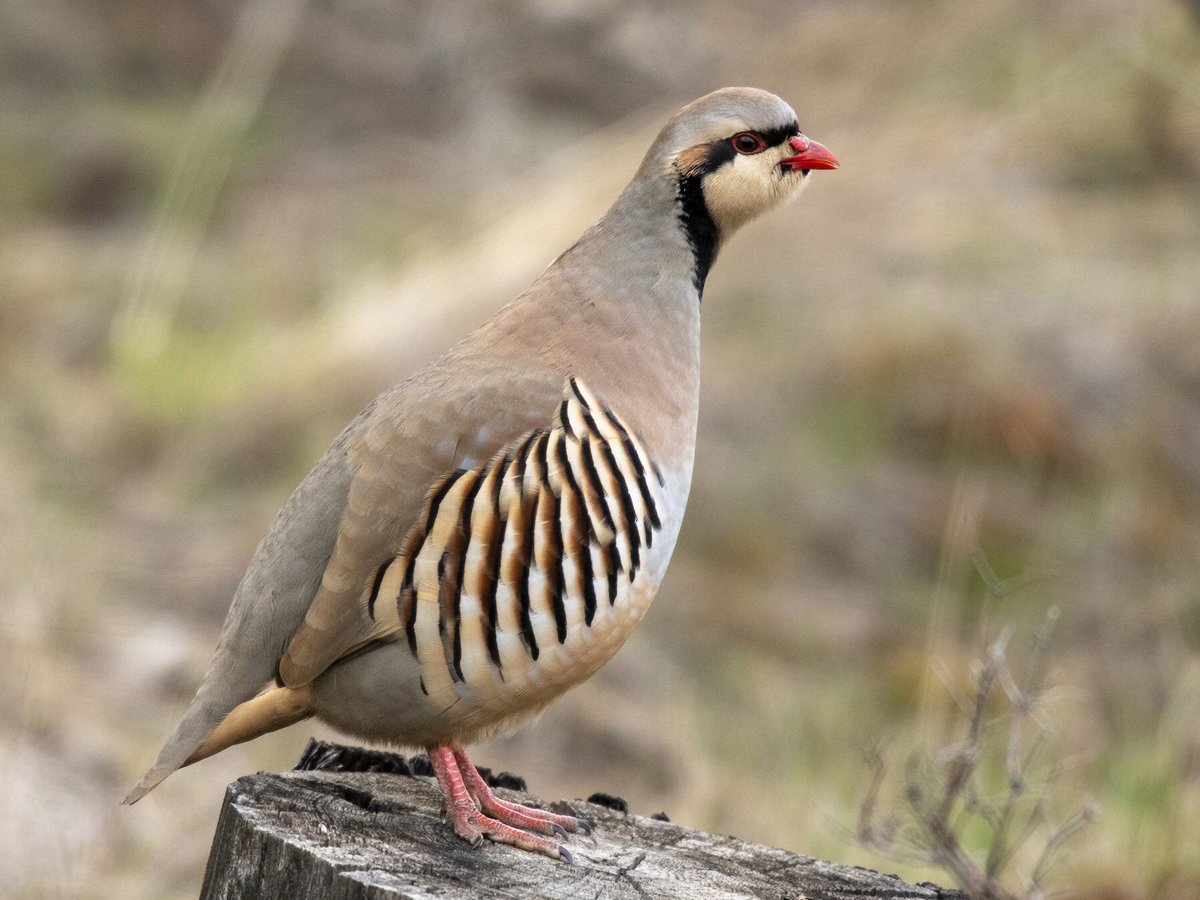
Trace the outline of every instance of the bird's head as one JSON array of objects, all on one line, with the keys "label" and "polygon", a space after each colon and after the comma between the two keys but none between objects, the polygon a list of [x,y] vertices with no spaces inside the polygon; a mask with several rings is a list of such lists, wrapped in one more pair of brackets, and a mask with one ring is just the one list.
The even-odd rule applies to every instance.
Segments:
[{"label": "bird's head", "polygon": [[643,164],[678,180],[684,217],[708,216],[715,228],[718,243],[742,225],[799,192],[811,170],[838,168],[838,162],[829,150],[801,133],[794,110],[780,98],[766,91],[750,88],[723,88],[686,105],[666,124]]}]

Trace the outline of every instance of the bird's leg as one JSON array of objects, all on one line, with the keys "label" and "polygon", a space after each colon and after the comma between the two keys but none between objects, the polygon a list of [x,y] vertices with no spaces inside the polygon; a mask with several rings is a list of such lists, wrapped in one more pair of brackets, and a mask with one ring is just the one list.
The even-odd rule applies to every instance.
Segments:
[{"label": "bird's leg", "polygon": [[500,822],[516,827],[545,834],[555,834],[566,840],[568,832],[581,832],[589,835],[593,827],[588,820],[571,816],[560,815],[536,808],[504,800],[496,796],[480,775],[463,748],[455,746],[453,752],[467,790],[481,811]]},{"label": "bird's leg", "polygon": [[[551,857],[571,862],[572,858],[567,848],[548,838],[525,831],[485,815],[472,797],[464,781],[464,774],[451,746],[428,747],[428,754],[443,796],[446,814],[455,833],[475,847],[480,846],[485,836],[496,842],[509,844],[522,849],[539,852]],[[465,769],[478,780],[478,774],[468,762]]]}]

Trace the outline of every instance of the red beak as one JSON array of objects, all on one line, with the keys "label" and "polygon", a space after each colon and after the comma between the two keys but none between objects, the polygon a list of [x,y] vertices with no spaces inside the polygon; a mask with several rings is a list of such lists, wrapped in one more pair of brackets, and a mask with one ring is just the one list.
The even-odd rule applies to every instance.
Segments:
[{"label": "red beak", "polygon": [[784,169],[799,170],[809,170],[818,169],[829,170],[838,168],[839,164],[835,156],[825,146],[802,135],[802,133],[791,137],[788,141],[792,149],[796,151],[796,155],[783,159],[780,164]]}]

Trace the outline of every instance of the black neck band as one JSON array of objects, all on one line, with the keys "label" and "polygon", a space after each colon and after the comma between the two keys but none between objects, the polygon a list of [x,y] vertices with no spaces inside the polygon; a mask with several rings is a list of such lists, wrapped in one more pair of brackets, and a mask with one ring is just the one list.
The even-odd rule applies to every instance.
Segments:
[{"label": "black neck band", "polygon": [[704,199],[701,175],[680,175],[678,190],[678,217],[693,254],[694,265],[692,279],[698,293],[702,297],[705,280],[715,258],[719,237],[718,230]]}]

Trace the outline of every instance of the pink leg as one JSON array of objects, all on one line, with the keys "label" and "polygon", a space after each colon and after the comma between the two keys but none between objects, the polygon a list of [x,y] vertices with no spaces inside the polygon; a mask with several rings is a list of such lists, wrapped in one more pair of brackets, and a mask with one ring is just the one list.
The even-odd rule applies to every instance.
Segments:
[{"label": "pink leg", "polygon": [[556,814],[536,808],[510,802],[495,796],[461,747],[454,747],[453,751],[467,790],[482,812],[499,821],[515,827],[544,834],[555,834],[565,840],[568,832],[582,832],[588,835],[591,831],[591,823],[584,819]]},{"label": "pink leg", "polygon": [[471,795],[466,784],[482,780],[468,760],[464,772],[453,748],[446,746],[429,748],[428,753],[436,777],[443,794],[446,813],[456,834],[476,847],[481,845],[485,836],[496,842],[510,844],[519,848],[542,853],[553,858],[572,862],[572,857],[567,848],[546,837],[534,834],[485,815]]}]

